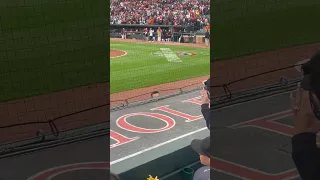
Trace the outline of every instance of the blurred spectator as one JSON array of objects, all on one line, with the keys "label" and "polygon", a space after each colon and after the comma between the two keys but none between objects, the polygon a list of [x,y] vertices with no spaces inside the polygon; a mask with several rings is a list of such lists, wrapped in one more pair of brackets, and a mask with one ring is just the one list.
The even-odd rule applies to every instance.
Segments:
[{"label": "blurred spectator", "polygon": [[162,36],[161,34],[162,41],[167,41],[167,32],[164,28],[162,31]]},{"label": "blurred spectator", "polygon": [[293,116],[293,123],[296,134],[292,138],[292,158],[300,175],[301,179],[306,180],[316,180],[320,179],[320,113],[319,109],[320,105],[320,85],[319,81],[320,75],[320,51],[318,51],[307,63],[303,64],[301,68],[303,71],[303,77],[302,81],[298,85],[296,90],[291,93],[291,101]]},{"label": "blurred spectator", "polygon": [[206,122],[207,127],[210,131],[210,120],[211,122],[210,115],[211,111],[210,110],[210,78],[204,82],[205,87],[202,89],[201,94],[201,99],[202,103],[201,107],[201,111]]},{"label": "blurred spectator", "polygon": [[151,28],[150,27],[149,34],[149,41],[154,41],[155,39],[154,34],[154,30]]},{"label": "blurred spectator", "polygon": [[149,32],[148,28],[145,28],[143,33],[145,34],[146,40],[147,42],[149,39]]},{"label": "blurred spectator", "polygon": [[172,35],[172,34],[171,30],[169,30],[166,36],[167,36],[167,41],[171,41]]},{"label": "blurred spectator", "polygon": [[157,31],[157,35],[158,41],[161,41],[162,31],[160,27],[158,27]]},{"label": "blurred spectator", "polygon": [[126,39],[127,35],[127,33],[124,27],[121,32],[121,35],[122,39]]},{"label": "blurred spectator", "polygon": [[208,25],[210,21],[210,0],[145,0],[110,0],[110,24],[139,24],[162,25],[187,25],[203,27]]},{"label": "blurred spectator", "polygon": [[193,179],[194,180],[210,180],[210,158],[213,157],[212,154],[212,150],[210,147],[210,137],[208,137],[202,140],[196,139],[191,142],[191,146],[200,156],[200,162],[205,166],[200,168],[195,172]]},{"label": "blurred spectator", "polygon": [[207,25],[205,28],[206,31],[210,31],[210,24],[208,22]]},{"label": "blurred spectator", "polygon": [[210,34],[208,29],[205,34],[205,45],[208,46],[210,45]]}]

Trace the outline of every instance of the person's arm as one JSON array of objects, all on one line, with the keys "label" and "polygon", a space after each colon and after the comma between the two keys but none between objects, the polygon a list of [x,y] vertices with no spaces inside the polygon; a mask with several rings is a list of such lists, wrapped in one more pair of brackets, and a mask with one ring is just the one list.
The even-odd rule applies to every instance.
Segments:
[{"label": "person's arm", "polygon": [[210,129],[210,111],[209,104],[202,104],[201,107],[201,111],[206,122],[207,128]]},{"label": "person's arm", "polygon": [[209,106],[210,100],[208,96],[208,93],[204,88],[201,92],[201,99],[202,103],[201,107],[201,111],[206,122],[207,128],[210,129],[210,116],[211,118],[210,113],[211,113],[210,108],[210,104]]},{"label": "person's arm", "polygon": [[[303,180],[316,180],[320,179],[320,149],[316,145],[316,132],[319,131],[319,122],[314,115],[309,101],[309,95],[308,91],[301,91],[300,90],[295,92],[301,94],[298,96],[291,95],[293,114],[294,123],[294,127],[296,134],[292,138],[292,158],[300,175]],[[301,99],[295,99],[301,95]]]}]

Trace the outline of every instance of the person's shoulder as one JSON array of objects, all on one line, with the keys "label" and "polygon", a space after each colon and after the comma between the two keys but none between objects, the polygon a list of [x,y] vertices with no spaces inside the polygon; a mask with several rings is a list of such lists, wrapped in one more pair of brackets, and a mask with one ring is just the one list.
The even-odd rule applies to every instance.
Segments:
[{"label": "person's shoulder", "polygon": [[194,180],[210,180],[210,167],[208,166],[204,166],[200,168],[195,172],[193,179]]}]

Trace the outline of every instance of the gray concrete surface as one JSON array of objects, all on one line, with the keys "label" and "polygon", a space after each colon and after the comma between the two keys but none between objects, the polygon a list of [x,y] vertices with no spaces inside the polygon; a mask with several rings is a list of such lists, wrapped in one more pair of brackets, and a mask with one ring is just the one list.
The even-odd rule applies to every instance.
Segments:
[{"label": "gray concrete surface", "polygon": [[[120,173],[124,172],[158,158],[190,145],[191,140],[195,138],[204,138],[209,136],[209,130],[207,129],[203,118],[192,122],[185,122],[185,119],[168,113],[157,110],[151,110],[151,109],[162,106],[169,105],[168,107],[175,110],[195,116],[201,116],[200,106],[192,103],[183,103],[182,101],[199,96],[199,91],[182,95],[152,103],[145,104],[145,105],[113,112],[111,112],[111,129],[128,137],[139,137],[139,139],[135,141],[116,147],[112,148],[110,152],[111,166],[111,172]],[[138,112],[142,112],[159,113],[173,118],[176,124],[169,130],[153,134],[149,133],[140,133],[130,132],[117,127],[116,120],[123,115]],[[154,118],[139,116],[128,118],[128,122],[137,126],[145,128],[160,128],[165,126],[165,123]],[[111,140],[111,144],[116,142]]]},{"label": "gray concrete surface", "polygon": [[[289,108],[289,94],[285,93],[261,99],[215,110],[212,117],[212,125],[215,130],[211,131],[211,143],[216,149],[214,153],[215,157],[212,164],[214,170],[212,179],[219,180],[232,180],[243,179],[262,180],[299,179],[291,158],[290,134],[284,134],[288,131],[281,132],[273,129],[273,126],[260,127],[246,126],[235,126],[238,124],[261,118],[269,120],[272,125],[283,127],[289,131],[292,130],[292,119],[290,115],[287,111]],[[205,138],[209,134],[203,119],[192,122],[186,122],[180,117],[168,113],[158,112],[173,117],[176,122],[175,127],[163,132],[153,134],[129,132],[118,127],[115,122],[121,116],[129,113],[144,112],[156,112],[151,109],[168,104],[170,108],[192,115],[201,115],[199,105],[188,103],[182,103],[182,101],[199,96],[199,92],[194,92],[156,102],[144,105],[111,113],[111,129],[116,131],[128,137],[139,137],[139,139],[129,143],[111,149],[111,171],[118,173],[124,172],[135,168],[180,149],[188,146],[193,138]],[[145,117],[130,117],[129,122],[138,126],[148,128],[156,128],[165,126],[160,121]],[[164,144],[174,138],[180,138],[174,141]],[[283,115],[273,115],[284,111]],[[191,136],[187,134],[194,132]],[[160,143],[164,145],[157,147]]]},{"label": "gray concrete surface", "polygon": [[[37,174],[53,168],[58,168],[52,173],[48,173],[51,175],[55,175],[52,180],[92,180],[109,179],[109,169],[109,151],[107,145],[109,142],[109,137],[106,136],[76,143],[65,145],[31,153],[8,158],[0,159],[0,180],[25,180]],[[38,178],[34,177],[29,180],[50,180],[44,175]],[[57,174],[60,168],[60,174]]]},{"label": "gray concrete surface", "polygon": [[[289,109],[289,94],[285,93],[270,97],[261,99],[254,101],[236,105],[217,110],[213,113],[214,125],[218,128],[211,132],[211,142],[216,148],[214,154],[217,159],[212,162],[213,168],[220,173],[213,173],[213,179],[229,180],[238,179],[268,180],[285,179],[298,179],[291,157],[291,142],[292,118]],[[219,129],[219,127],[230,127],[226,129]],[[276,114],[283,111],[282,115]]]},{"label": "gray concrete surface", "polygon": [[[211,131],[211,143],[215,148],[212,164],[213,168],[212,179],[219,180],[236,180],[241,179],[264,180],[299,179],[290,156],[291,147],[290,143],[292,120],[291,115],[285,111],[289,109],[289,93],[274,96],[215,110],[212,116],[212,125],[215,129]],[[194,116],[201,115],[199,105],[182,101],[199,96],[199,92],[193,92],[136,107],[116,111],[111,113],[111,130],[131,138],[140,137],[136,140],[110,149],[110,155],[111,171],[117,173],[123,173],[145,165],[151,162],[178,152],[183,149],[188,147],[192,139],[208,137],[209,132],[205,125],[203,118],[195,121],[186,122],[184,118],[169,113],[151,109],[165,105],[174,110]],[[98,180],[107,179],[109,156],[107,144],[113,145],[115,141],[106,136],[81,142],[8,158],[0,159],[0,179],[7,180],[25,180],[44,171],[56,168],[64,168],[65,172],[54,176],[51,180],[69,180],[73,179],[82,180]],[[175,126],[168,130],[156,133],[139,133],[127,131],[118,127],[116,122],[119,117],[137,112],[157,113],[171,117],[175,122]],[[126,118],[128,123],[146,129],[163,128],[166,124],[155,118],[140,116]],[[169,167],[170,161],[165,161]],[[77,168],[67,170],[73,166]],[[82,164],[91,162],[90,165]],[[187,156],[185,160],[192,157]]]}]

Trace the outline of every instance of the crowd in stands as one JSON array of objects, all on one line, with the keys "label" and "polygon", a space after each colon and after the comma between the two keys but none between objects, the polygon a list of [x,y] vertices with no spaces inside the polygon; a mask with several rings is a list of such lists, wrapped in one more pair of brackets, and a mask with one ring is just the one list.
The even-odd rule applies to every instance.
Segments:
[{"label": "crowd in stands", "polygon": [[209,25],[210,21],[210,0],[110,0],[110,24],[121,24],[162,25],[198,25],[202,27]]}]

